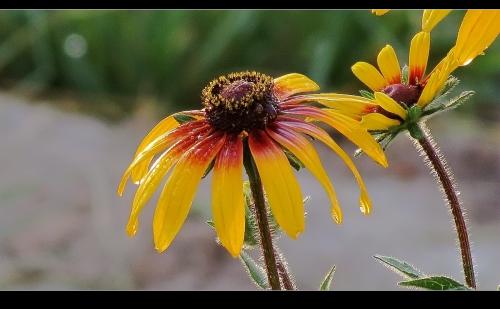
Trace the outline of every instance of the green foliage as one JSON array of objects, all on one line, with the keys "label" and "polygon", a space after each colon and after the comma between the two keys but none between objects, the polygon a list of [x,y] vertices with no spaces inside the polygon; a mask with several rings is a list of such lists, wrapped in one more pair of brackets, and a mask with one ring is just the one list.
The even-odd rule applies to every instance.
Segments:
[{"label": "green foliage", "polygon": [[182,124],[191,121],[195,120],[195,118],[191,116],[184,114],[180,113],[178,114],[174,114],[173,116],[176,121],[180,124]]},{"label": "green foliage", "polygon": [[[178,10],[160,11],[67,10],[51,11],[0,11],[0,81],[4,89],[13,89],[38,94],[66,93],[70,96],[86,99],[81,109],[117,119],[130,112],[144,97],[151,98],[167,111],[198,108],[201,88],[212,78],[230,71],[253,69],[276,75],[294,72],[307,73],[327,91],[353,93],[360,84],[348,68],[359,60],[375,64],[378,50],[387,44],[394,45],[403,65],[402,56],[407,54],[411,37],[418,29],[416,22],[421,18],[421,11],[396,11],[383,17],[376,17],[367,10],[347,11],[182,11]],[[485,57],[480,57],[471,65],[461,70],[466,77],[467,85],[482,95],[477,104],[491,105],[496,102],[495,86],[497,82],[500,59],[499,44],[492,44]],[[454,42],[461,12],[454,12],[433,33],[437,39],[433,40],[430,63],[436,63]]]},{"label": "green foliage", "polygon": [[442,291],[447,290],[471,290],[470,288],[450,278],[441,275],[435,276],[427,276],[410,264],[392,257],[376,255],[373,257],[391,270],[405,278],[407,280],[397,283],[401,286],[421,288],[429,290],[438,290]]},{"label": "green foliage", "polygon": [[326,275],[322,282],[321,282],[319,290],[322,291],[329,291],[332,282],[336,267],[337,266],[333,265]]},{"label": "green foliage", "polygon": [[297,171],[301,170],[300,169],[305,167],[303,163],[291,152],[286,149],[283,148],[283,150],[291,166]]},{"label": "green foliage", "polygon": [[254,283],[259,287],[263,289],[269,289],[268,279],[264,269],[243,250],[240,256],[240,260],[242,263],[245,269]]},{"label": "green foliage", "polygon": [[393,271],[407,278],[415,279],[419,278],[423,276],[423,274],[413,266],[406,262],[397,259],[392,257],[386,256],[375,255],[374,258],[376,259]]},{"label": "green foliage", "polygon": [[373,93],[366,90],[359,90],[360,93],[363,97],[374,100],[375,98]]},{"label": "green foliage", "polygon": [[433,277],[428,277],[405,281],[398,283],[399,285],[409,287],[414,287],[421,288],[429,290],[437,290],[441,291],[450,290],[472,290],[458,282],[450,278],[443,276],[431,276]]}]

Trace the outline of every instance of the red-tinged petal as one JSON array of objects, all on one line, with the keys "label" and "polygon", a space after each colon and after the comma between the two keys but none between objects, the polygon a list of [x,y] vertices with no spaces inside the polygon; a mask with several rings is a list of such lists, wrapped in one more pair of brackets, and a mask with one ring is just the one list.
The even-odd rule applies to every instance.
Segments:
[{"label": "red-tinged petal", "polygon": [[378,66],[384,77],[389,84],[397,84],[401,82],[401,69],[396,53],[391,45],[386,45],[379,53],[377,58],[377,62]]},{"label": "red-tinged petal", "polygon": [[152,141],[136,156],[123,175],[117,190],[118,195],[122,195],[126,184],[133,170],[140,164],[147,162],[147,167],[155,155],[169,147],[175,140],[181,137],[192,134],[198,134],[201,132],[207,131],[210,127],[205,120],[200,120],[187,123],[175,129],[161,135],[157,137]]},{"label": "red-tinged petal", "polygon": [[158,252],[162,252],[167,249],[181,228],[188,214],[200,180],[210,163],[216,156],[225,142],[226,134],[215,133],[215,134],[201,141],[185,153],[174,168],[162,191],[154,214],[153,223],[153,231],[155,246]]},{"label": "red-tinged petal", "polygon": [[216,159],[213,171],[212,186],[212,214],[217,235],[221,243],[230,253],[234,257],[238,257],[243,245],[245,229],[245,212],[243,190],[243,143],[239,136],[235,135],[227,138],[226,142],[219,153]]},{"label": "red-tinged petal", "polygon": [[143,179],[140,184],[135,195],[132,205],[132,209],[126,229],[129,236],[135,235],[138,229],[138,218],[141,211],[150,199],[165,176],[173,165],[177,163],[181,156],[199,141],[207,137],[210,133],[210,130],[201,134],[190,135],[182,139],[174,144],[158,158],[152,166],[150,170]]},{"label": "red-tinged petal", "polygon": [[330,137],[326,131],[312,124],[297,119],[286,117],[279,117],[277,121],[280,125],[304,134],[306,134],[320,141],[326,145],[341,158],[352,173],[360,189],[360,200],[359,198],[361,212],[368,215],[371,210],[371,201],[367,190],[363,180],[354,163],[345,151]]},{"label": "red-tinged petal", "polygon": [[280,101],[285,99],[295,94],[299,93],[316,91],[320,89],[318,85],[312,80],[304,75],[296,73],[291,73],[274,79],[274,92]]},{"label": "red-tinged petal", "polygon": [[299,106],[297,107],[283,112],[283,113],[292,115],[309,117],[315,120],[320,121],[334,128],[365,152],[371,158],[384,167],[388,166],[387,160],[383,151],[379,144],[374,139],[368,131],[357,121],[334,110],[324,110],[309,106]]},{"label": "red-tinged petal", "polygon": [[414,85],[422,81],[427,65],[430,46],[430,34],[427,32],[420,32],[414,36],[411,42],[410,48],[409,61],[409,84]]},{"label": "red-tinged petal", "polygon": [[287,158],[282,149],[274,143],[272,139],[263,131],[259,130],[255,130],[250,133],[249,138],[249,146],[263,184],[264,189],[267,195],[272,212],[279,226],[284,230],[286,234],[295,239],[304,229],[305,222],[303,201],[300,187],[294,175]]},{"label": "red-tinged petal", "polygon": [[287,149],[301,161],[304,165],[318,180],[325,190],[331,202],[331,210],[332,218],[338,223],[342,223],[342,212],[333,186],[324,169],[319,156],[313,146],[305,137],[298,134],[284,126],[280,126],[278,124],[265,131],[277,142]]}]

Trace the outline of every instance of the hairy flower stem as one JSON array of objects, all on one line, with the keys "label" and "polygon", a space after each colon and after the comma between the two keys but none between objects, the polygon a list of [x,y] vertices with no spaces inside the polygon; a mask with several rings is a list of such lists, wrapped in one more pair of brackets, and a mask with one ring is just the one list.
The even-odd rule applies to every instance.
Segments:
[{"label": "hairy flower stem", "polygon": [[261,180],[253,159],[248,151],[245,151],[247,155],[246,156],[244,165],[249,178],[250,187],[251,189],[255,207],[256,218],[258,225],[260,236],[260,242],[265,263],[269,284],[272,290],[281,290],[279,273],[275,253],[273,246],[271,233],[270,231],[262,185]]},{"label": "hairy flower stem", "polygon": [[275,256],[277,260],[277,266],[280,278],[283,286],[285,290],[297,290],[296,286],[294,282],[294,281],[290,275],[288,270],[287,263],[283,255],[280,253],[278,248],[275,248]]},{"label": "hairy flower stem", "polygon": [[430,164],[429,165],[436,177],[439,181],[446,196],[454,221],[455,225],[461,252],[463,269],[466,283],[471,288],[476,288],[475,276],[473,266],[471,251],[466,224],[463,215],[451,172],[447,166],[445,159],[439,152],[439,150],[430,133],[424,124],[420,124],[419,126],[422,132],[422,137],[415,144],[422,154],[425,154],[426,158]]}]

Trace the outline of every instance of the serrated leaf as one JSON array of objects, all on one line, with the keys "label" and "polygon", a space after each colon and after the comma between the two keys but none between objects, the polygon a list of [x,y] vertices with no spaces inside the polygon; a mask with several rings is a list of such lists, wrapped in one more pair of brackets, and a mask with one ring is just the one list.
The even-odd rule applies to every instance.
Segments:
[{"label": "serrated leaf", "polygon": [[268,281],[267,276],[263,268],[258,264],[243,250],[240,255],[240,259],[245,269],[254,283],[259,287],[263,289],[269,289],[269,285]]},{"label": "serrated leaf", "polygon": [[364,97],[370,99],[375,99],[374,94],[366,90],[359,90],[360,94]]},{"label": "serrated leaf", "polygon": [[304,164],[292,153],[289,151],[285,149],[283,149],[284,152],[287,157],[290,164],[294,169],[298,171],[302,168],[304,168]]},{"label": "serrated leaf", "polygon": [[329,291],[332,282],[333,276],[335,272],[336,267],[334,264],[332,267],[326,275],[321,284],[319,290],[322,291]]},{"label": "serrated leaf", "polygon": [[376,255],[373,257],[393,271],[401,275],[406,278],[417,279],[424,276],[420,271],[410,264],[404,261],[399,260],[395,258],[387,256]]},{"label": "serrated leaf", "polygon": [[196,120],[197,119],[193,117],[185,114],[177,114],[173,115],[174,119],[180,124],[182,124],[191,121]]},{"label": "serrated leaf", "polygon": [[442,291],[447,290],[471,290],[471,289],[456,281],[450,278],[443,276],[432,276],[430,277],[426,277],[407,281],[399,282],[398,285],[409,287],[416,287],[425,289],[430,290],[438,290]]}]

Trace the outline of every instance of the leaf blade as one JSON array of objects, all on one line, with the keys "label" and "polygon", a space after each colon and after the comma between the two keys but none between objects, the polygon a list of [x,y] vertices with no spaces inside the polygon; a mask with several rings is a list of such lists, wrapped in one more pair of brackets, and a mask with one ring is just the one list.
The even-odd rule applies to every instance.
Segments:
[{"label": "leaf blade", "polygon": [[334,264],[330,269],[321,283],[320,286],[319,290],[322,291],[329,291],[333,278],[334,272],[335,274],[336,267]]},{"label": "leaf blade", "polygon": [[424,276],[420,271],[410,264],[404,261],[399,260],[395,258],[387,256],[376,255],[372,256],[391,270],[397,273],[406,278],[415,279],[420,278]]},{"label": "leaf blade", "polygon": [[399,282],[398,285],[408,287],[415,287],[430,290],[448,291],[453,290],[471,290],[471,289],[456,281],[448,277],[442,276],[433,276],[411,280]]}]

